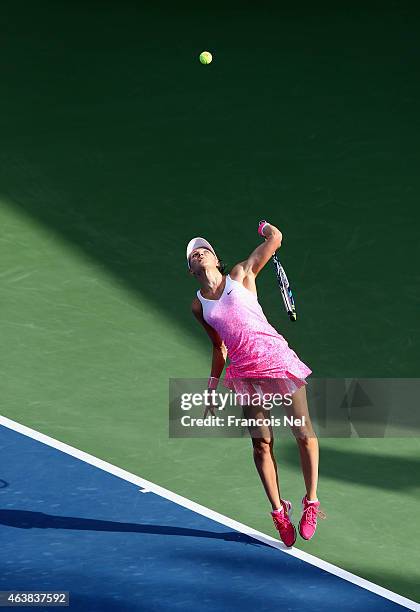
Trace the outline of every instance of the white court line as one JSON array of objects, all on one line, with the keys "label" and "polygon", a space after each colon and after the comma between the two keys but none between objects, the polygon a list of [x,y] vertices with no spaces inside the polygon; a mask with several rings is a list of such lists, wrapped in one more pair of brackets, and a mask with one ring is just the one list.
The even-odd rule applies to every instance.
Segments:
[{"label": "white court line", "polygon": [[116,466],[87,453],[14,421],[6,417],[0,415],[0,425],[4,426],[63,452],[122,479],[137,485],[148,492],[152,492],[186,508],[280,550],[285,553],[295,557],[398,604],[410,610],[420,612],[420,604],[373,583],[334,565],[296,548],[287,548],[278,540],[230,518],[157,485]]}]

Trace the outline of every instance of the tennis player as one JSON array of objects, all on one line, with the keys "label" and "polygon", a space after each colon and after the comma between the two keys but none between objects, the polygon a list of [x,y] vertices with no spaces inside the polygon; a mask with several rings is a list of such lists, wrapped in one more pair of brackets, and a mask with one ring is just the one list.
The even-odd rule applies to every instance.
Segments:
[{"label": "tennis player", "polygon": [[[213,345],[211,372],[208,384],[209,390],[216,388],[228,357],[230,362],[227,368],[223,385],[243,398],[276,393],[284,396],[289,393],[290,406],[285,407],[288,416],[300,419],[301,425],[291,426],[298,447],[306,493],[302,500],[302,511],[299,523],[299,534],[306,540],[310,540],[316,531],[317,517],[324,518],[317,495],[319,452],[318,442],[309,417],[306,395],[305,378],[313,372],[298,357],[285,340],[267,320],[258,301],[255,278],[281,245],[282,235],[278,228],[266,222],[262,222],[257,231],[265,240],[244,260],[235,265],[229,274],[224,274],[224,268],[211,244],[202,237],[193,238],[188,244],[186,254],[189,271],[196,279],[200,287],[192,303],[192,312],[207,333]],[[288,500],[281,498],[276,462],[273,451],[273,431],[271,425],[248,428],[252,440],[254,461],[272,509],[271,516],[284,544],[290,548],[296,542],[296,529],[291,521],[292,503]],[[266,418],[270,415],[262,405],[256,406],[250,403],[241,406],[246,419]]]}]

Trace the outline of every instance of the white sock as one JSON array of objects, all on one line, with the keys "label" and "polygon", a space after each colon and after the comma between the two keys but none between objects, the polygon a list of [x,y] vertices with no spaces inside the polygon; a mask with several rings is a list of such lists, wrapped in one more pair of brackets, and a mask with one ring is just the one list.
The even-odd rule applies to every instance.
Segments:
[{"label": "white sock", "polygon": [[311,500],[307,499],[307,502],[310,503],[315,503],[319,501],[317,498],[315,500]]},{"label": "white sock", "polygon": [[283,507],[281,507],[275,510],[272,510],[272,514],[274,512],[279,512],[283,511]]}]

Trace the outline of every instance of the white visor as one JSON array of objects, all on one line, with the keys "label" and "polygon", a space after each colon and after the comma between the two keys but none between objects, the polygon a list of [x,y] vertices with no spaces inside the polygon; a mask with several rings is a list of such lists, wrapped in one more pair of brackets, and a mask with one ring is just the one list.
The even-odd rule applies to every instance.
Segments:
[{"label": "white visor", "polygon": [[191,239],[187,246],[186,255],[188,266],[190,268],[189,258],[193,250],[200,247],[204,247],[208,249],[217,257],[217,256],[213,248],[208,241],[201,237],[196,237]]}]

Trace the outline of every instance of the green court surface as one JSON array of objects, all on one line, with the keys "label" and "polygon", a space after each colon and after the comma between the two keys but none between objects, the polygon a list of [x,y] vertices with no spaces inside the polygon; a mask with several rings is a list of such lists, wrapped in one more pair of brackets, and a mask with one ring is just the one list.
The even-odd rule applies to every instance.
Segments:
[{"label": "green court surface", "polygon": [[[1,412],[6,416],[99,457],[273,536],[269,510],[252,458],[249,439],[168,439],[168,378],[208,377],[211,352],[208,339],[189,313],[196,286],[186,270],[185,245],[193,235],[207,236],[229,267],[246,256],[259,242],[255,227],[260,218],[268,218],[283,231],[282,259],[297,296],[298,322],[293,326],[283,311],[271,269],[264,270],[258,278],[259,298],[269,319],[317,377],[418,377],[420,275],[418,267],[419,208],[420,8],[410,1],[302,3],[198,3],[20,2],[5,1],[0,8],[3,30],[0,38],[1,104],[0,174],[2,374]],[[300,548],[412,599],[420,598],[418,511],[420,496],[420,439],[321,439],[320,497],[328,517],[312,542],[297,541]],[[294,440],[282,439],[276,446],[281,488],[297,504],[304,492]],[[203,49],[213,52],[213,64],[202,67],[197,58]]]}]

